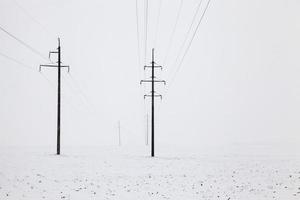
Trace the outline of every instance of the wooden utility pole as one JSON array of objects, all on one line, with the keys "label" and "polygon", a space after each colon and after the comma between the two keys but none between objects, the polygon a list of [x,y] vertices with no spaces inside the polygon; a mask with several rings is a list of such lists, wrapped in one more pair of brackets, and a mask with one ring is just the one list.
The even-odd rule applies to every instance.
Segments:
[{"label": "wooden utility pole", "polygon": [[154,65],[156,64],[154,60],[154,47],[152,50],[152,59],[151,66],[144,66],[144,70],[147,68],[151,68],[151,75],[150,80],[141,80],[141,84],[144,82],[150,82],[151,84],[151,94],[149,95],[144,95],[144,98],[149,97],[151,97],[151,157],[154,157],[155,155],[154,146],[155,148],[154,138],[155,134],[154,136],[155,127],[154,125],[155,121],[154,114],[155,109],[155,104],[154,98],[156,97],[160,97],[162,100],[162,95],[156,93],[155,90],[154,85],[155,87],[155,82],[161,82],[165,84],[166,84],[166,81],[162,80],[157,80],[155,76],[155,68],[159,68],[162,69],[162,66],[158,66]]},{"label": "wooden utility pole", "polygon": [[49,54],[49,58],[50,60],[51,54],[58,54],[58,58],[57,65],[52,65],[54,64],[48,65],[40,65],[39,70],[40,72],[42,67],[53,67],[58,69],[58,82],[57,87],[58,85],[57,96],[57,155],[60,155],[60,139],[61,121],[61,68],[68,68],[68,73],[70,68],[71,67],[61,65],[61,53],[60,38],[58,38],[58,46],[57,51],[50,51]]}]

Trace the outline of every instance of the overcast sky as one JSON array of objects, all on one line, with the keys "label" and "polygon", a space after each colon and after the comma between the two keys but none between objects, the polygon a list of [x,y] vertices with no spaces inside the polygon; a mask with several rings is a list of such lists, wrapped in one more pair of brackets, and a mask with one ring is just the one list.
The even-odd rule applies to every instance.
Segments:
[{"label": "overcast sky", "polygon": [[[164,66],[164,71],[157,70],[157,78],[167,79],[167,86],[157,86],[157,92],[164,95],[163,100],[156,99],[157,110],[156,137],[157,143],[202,145],[206,144],[259,143],[278,144],[300,143],[300,12],[300,0],[212,0],[189,50],[176,76],[173,75],[177,65],[174,63],[200,0],[183,0],[181,12],[169,52],[168,46],[181,0],[162,0],[160,16],[157,21],[160,0],[149,0],[148,10],[147,53],[147,65],[151,58],[151,48],[155,47],[156,63]],[[121,130],[124,144],[145,144],[145,115],[151,103],[146,99],[144,107],[143,92],[151,89],[139,86],[139,81],[151,75],[143,73],[145,41],[144,0],[138,0],[138,11],[140,50],[138,50],[136,8],[136,0],[87,0],[83,1],[59,0],[0,0],[0,25],[11,33],[33,47],[47,57],[50,50],[57,50],[57,36],[61,37],[63,63],[71,66],[70,75],[63,69],[62,90],[62,145],[117,145],[117,121],[121,120]],[[42,59],[0,30],[0,53],[7,55],[31,67],[27,68],[0,56],[0,128],[0,145],[56,145],[56,91],[57,71],[53,69],[43,69],[41,75],[38,71],[39,64],[47,64],[47,60]],[[201,16],[200,11],[192,30],[194,30]],[[203,0],[201,9],[203,10],[207,1]],[[170,77],[174,77],[174,82],[170,84]],[[139,54],[141,59],[139,66]],[[188,40],[192,37],[190,33]]]}]

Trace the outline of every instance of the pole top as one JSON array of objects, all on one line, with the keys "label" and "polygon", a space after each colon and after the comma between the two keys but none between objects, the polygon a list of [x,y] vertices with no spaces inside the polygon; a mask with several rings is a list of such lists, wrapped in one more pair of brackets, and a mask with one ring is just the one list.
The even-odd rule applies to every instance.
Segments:
[{"label": "pole top", "polygon": [[152,48],[152,64],[154,64],[154,48]]}]

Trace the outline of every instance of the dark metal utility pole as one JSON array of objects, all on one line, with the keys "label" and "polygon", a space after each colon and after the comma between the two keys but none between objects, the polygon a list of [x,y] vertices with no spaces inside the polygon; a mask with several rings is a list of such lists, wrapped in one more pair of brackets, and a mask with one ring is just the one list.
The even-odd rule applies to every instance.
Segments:
[{"label": "dark metal utility pole", "polygon": [[155,82],[161,82],[165,84],[167,83],[163,80],[157,80],[154,74],[155,70],[153,69],[158,68],[162,69],[162,66],[158,66],[154,65],[156,64],[154,60],[154,47],[152,50],[152,59],[151,66],[144,66],[144,70],[147,68],[151,68],[151,80],[141,80],[141,84],[144,82],[150,82],[151,84],[151,95],[144,95],[144,98],[149,97],[151,97],[151,114],[152,112],[151,119],[151,157],[154,157],[155,155],[154,146],[154,132],[155,128],[154,124],[155,122],[154,113],[155,109],[154,100],[155,97],[160,97],[162,100],[162,95],[158,94],[156,94],[154,86],[155,86]]},{"label": "dark metal utility pole", "polygon": [[60,137],[61,119],[61,69],[62,67],[67,68],[68,68],[68,73],[70,67],[61,65],[61,53],[60,38],[58,38],[58,46],[57,51],[50,51],[49,54],[49,60],[51,56],[51,54],[58,54],[58,58],[57,65],[50,64],[44,65],[40,65],[39,70],[40,72],[42,67],[53,67],[58,69],[58,87],[57,106],[57,155],[60,155]]}]

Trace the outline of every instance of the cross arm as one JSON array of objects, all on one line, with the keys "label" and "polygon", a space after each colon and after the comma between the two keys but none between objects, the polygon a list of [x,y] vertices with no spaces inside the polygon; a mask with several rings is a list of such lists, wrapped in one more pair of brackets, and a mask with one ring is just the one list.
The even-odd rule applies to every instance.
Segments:
[{"label": "cross arm", "polygon": [[[162,80],[153,80],[153,82],[160,82],[165,84],[166,86],[166,81]],[[150,82],[151,84],[152,80],[141,80],[140,83],[141,84],[145,82]]]},{"label": "cross arm", "polygon": [[[160,95],[157,94],[153,96],[156,97],[160,97],[160,99],[162,99],[162,95]],[[144,99],[147,97],[152,97],[152,95],[144,95]]]},{"label": "cross arm", "polygon": [[[39,67],[39,71],[41,71],[41,68],[44,67],[49,67],[52,68],[50,67],[57,68],[58,68],[58,65],[40,65]],[[63,68],[68,68],[68,73],[70,70],[70,66],[61,65],[60,67]]]},{"label": "cross arm", "polygon": [[[147,68],[152,68],[152,66],[148,66],[144,66],[144,70]],[[153,66],[155,68],[160,68],[162,71],[162,66]]]},{"label": "cross arm", "polygon": [[58,51],[50,51],[49,54],[49,60],[51,56],[51,54],[58,53]]}]

